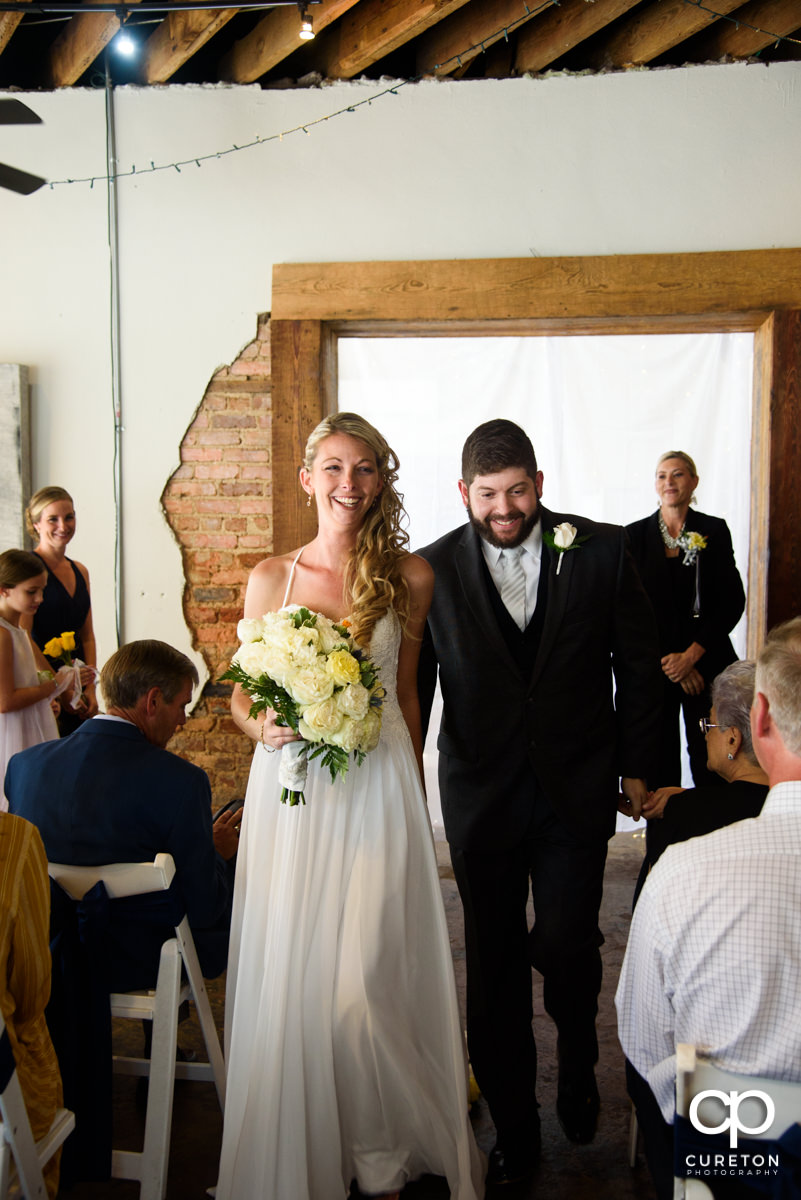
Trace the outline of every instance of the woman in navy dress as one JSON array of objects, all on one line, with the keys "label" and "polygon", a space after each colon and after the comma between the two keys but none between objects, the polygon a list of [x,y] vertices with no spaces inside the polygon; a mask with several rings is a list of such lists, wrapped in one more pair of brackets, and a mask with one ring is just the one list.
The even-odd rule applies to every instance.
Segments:
[{"label": "woman in navy dress", "polygon": [[[66,550],[76,531],[76,518],[73,500],[69,493],[61,487],[51,486],[40,489],[33,495],[26,511],[26,527],[35,544],[34,552],[41,560],[47,573],[44,598],[29,627],[34,641],[42,650],[47,642],[67,631],[74,632],[75,638],[74,656],[90,666],[96,666],[96,647],[92,621],[89,576],[86,566],[67,557]],[[76,711],[64,705],[59,720],[59,728],[62,735],[70,733],[84,720],[98,712],[94,686],[84,689]],[[62,664],[59,660],[49,659],[55,670]]]}]

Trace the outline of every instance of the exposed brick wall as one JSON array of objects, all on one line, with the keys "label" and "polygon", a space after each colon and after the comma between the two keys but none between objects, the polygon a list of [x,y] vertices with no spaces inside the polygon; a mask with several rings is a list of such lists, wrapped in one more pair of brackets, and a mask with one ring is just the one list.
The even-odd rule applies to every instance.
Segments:
[{"label": "exposed brick wall", "polygon": [[244,797],[253,744],[235,727],[229,711],[230,684],[216,682],[237,646],[236,623],[242,614],[244,590],[251,567],[272,552],[270,340],[268,315],[261,315],[256,338],[234,362],[214,375],[183,439],[180,451],[181,464],[169,480],[162,497],[163,510],[181,548],[186,583],[183,600],[185,617],[195,646],[204,656],[212,676],[185,727],[170,741],[170,749],[205,769],[210,777],[215,808],[236,797]]}]

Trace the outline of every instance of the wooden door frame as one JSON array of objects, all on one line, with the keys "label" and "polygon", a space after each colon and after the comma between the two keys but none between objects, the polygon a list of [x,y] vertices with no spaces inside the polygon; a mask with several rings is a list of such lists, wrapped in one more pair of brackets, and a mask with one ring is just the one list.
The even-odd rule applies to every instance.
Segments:
[{"label": "wooden door frame", "polygon": [[307,434],[325,413],[337,408],[337,341],[343,336],[483,336],[719,332],[752,331],[755,337],[751,469],[752,491],[748,577],[748,655],[755,655],[769,626],[801,611],[801,536],[796,489],[801,478],[801,248],[692,254],[442,261],[276,264],[273,271],[271,339],[272,343],[274,553],[282,553],[314,535],[314,514],[305,507],[296,476]]}]

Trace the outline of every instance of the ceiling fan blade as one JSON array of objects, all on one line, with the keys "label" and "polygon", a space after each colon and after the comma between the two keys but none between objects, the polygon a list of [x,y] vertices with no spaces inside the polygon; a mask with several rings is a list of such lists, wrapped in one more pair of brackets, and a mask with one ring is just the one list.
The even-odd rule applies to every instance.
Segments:
[{"label": "ceiling fan blade", "polygon": [[28,195],[34,192],[48,181],[44,178],[28,173],[4,164],[0,163],[0,187],[5,188],[23,195]]},{"label": "ceiling fan blade", "polygon": [[38,124],[43,123],[41,118],[25,104],[18,100],[11,98],[7,99],[0,99],[0,125]]}]

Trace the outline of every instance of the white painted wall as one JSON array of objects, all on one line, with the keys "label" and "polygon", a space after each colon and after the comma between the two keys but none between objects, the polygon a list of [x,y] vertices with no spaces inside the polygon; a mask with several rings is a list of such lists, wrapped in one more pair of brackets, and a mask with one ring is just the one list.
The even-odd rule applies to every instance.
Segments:
[{"label": "white painted wall", "polygon": [[[801,63],[737,65],[592,76],[408,85],[302,132],[195,166],[142,174],[147,167],[208,155],[327,116],[386,90],[382,84],[345,83],[314,90],[263,91],[257,87],[123,88],[115,96],[119,169],[137,173],[118,182],[121,273],[126,638],[156,636],[189,648],[181,610],[181,558],[160,513],[159,496],[178,459],[178,446],[213,372],[253,338],[257,312],[269,310],[272,265],[284,261],[491,257],[721,250],[801,245],[801,171],[797,144],[801,125]],[[105,188],[101,182],[60,184],[25,199],[0,190],[0,361],[27,363],[33,386],[33,486],[59,482],[74,492],[79,518],[74,553],[90,567],[101,658],[114,649],[112,457],[113,453],[109,337],[109,283]],[[56,181],[103,174],[105,159],[103,90],[67,90],[21,96],[46,122],[42,127],[2,128],[0,159]]]}]

